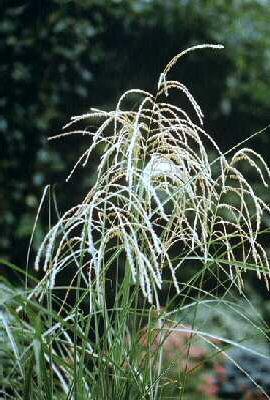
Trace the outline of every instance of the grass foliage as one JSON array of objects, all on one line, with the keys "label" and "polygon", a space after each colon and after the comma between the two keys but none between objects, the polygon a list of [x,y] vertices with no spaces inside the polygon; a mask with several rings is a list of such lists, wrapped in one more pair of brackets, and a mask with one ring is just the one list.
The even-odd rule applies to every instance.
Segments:
[{"label": "grass foliage", "polygon": [[[121,96],[114,111],[105,111],[92,108],[89,113],[73,117],[65,127],[65,131],[53,138],[82,134],[89,138],[89,146],[76,163],[67,180],[75,179],[76,168],[87,165],[93,153],[102,151],[94,185],[82,202],[64,213],[46,235],[36,257],[35,268],[44,272],[42,278],[32,289],[14,296],[16,301],[4,302],[10,321],[1,317],[15,363],[7,368],[7,377],[3,379],[2,390],[4,398],[37,399],[132,399],[192,398],[192,390],[187,382],[195,377],[197,368],[188,369],[187,362],[177,363],[178,358],[189,359],[189,351],[179,349],[167,363],[165,344],[168,336],[175,332],[188,335],[188,349],[198,338],[212,350],[211,357],[222,350],[221,344],[241,346],[248,351],[255,351],[228,338],[222,338],[196,325],[196,309],[218,304],[227,304],[227,294],[244,293],[243,274],[250,269],[269,286],[269,260],[260,240],[263,212],[269,213],[270,209],[257,195],[245,175],[245,162],[254,170],[262,184],[267,186],[270,171],[261,156],[251,149],[236,147],[224,154],[213,139],[203,128],[203,112],[185,84],[168,78],[172,69],[188,52],[204,48],[219,49],[220,45],[202,45],[190,48],[179,54],[168,63],[159,79],[156,92],[152,94],[143,90],[129,90]],[[267,328],[258,317],[251,318],[244,310],[234,309],[235,317],[252,326],[253,334],[267,339]],[[59,287],[63,277],[68,277],[68,285]]]}]

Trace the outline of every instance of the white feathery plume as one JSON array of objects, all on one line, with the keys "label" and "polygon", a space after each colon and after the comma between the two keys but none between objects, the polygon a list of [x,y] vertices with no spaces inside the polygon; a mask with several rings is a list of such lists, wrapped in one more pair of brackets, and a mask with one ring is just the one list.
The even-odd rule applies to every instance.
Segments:
[{"label": "white feathery plume", "polygon": [[[66,128],[85,120],[91,120],[91,131],[80,129],[62,133],[52,138],[76,134],[89,135],[89,146],[76,163],[67,179],[68,181],[79,164],[86,166],[98,145],[102,144],[104,151],[97,169],[96,182],[81,204],[66,212],[48,233],[40,247],[35,263],[36,269],[43,267],[52,286],[58,273],[73,265],[82,271],[85,265],[90,265],[96,278],[84,278],[91,293],[91,304],[97,303],[101,306],[105,303],[104,294],[108,255],[116,239],[125,261],[121,268],[130,268],[132,281],[140,286],[142,293],[150,303],[156,301],[158,292],[162,287],[162,274],[164,269],[169,269],[176,292],[180,290],[179,281],[182,268],[192,261],[200,265],[215,264],[242,290],[243,281],[242,274],[248,266],[253,266],[259,277],[263,277],[268,287],[269,265],[266,252],[258,240],[263,213],[270,212],[269,206],[262,201],[241,171],[242,162],[247,163],[258,175],[265,187],[270,176],[270,170],[261,156],[249,148],[238,149],[230,158],[220,150],[213,138],[200,126],[196,124],[184,109],[167,101],[170,90],[179,90],[189,100],[202,126],[203,112],[187,88],[180,82],[167,79],[167,75],[178,60],[191,51],[207,48],[219,49],[224,46],[204,44],[190,48],[180,53],[167,64],[159,79],[157,93],[153,94],[143,90],[129,90],[121,96],[114,111],[108,112],[93,108],[87,114],[72,117]],[[123,104],[128,97],[135,95],[141,99],[137,109],[123,110]],[[214,163],[208,160],[208,148],[218,156]],[[178,256],[172,259],[170,250],[177,246]],[[93,122],[98,124],[96,132],[92,132]],[[38,285],[37,293],[41,294],[44,286]]]}]

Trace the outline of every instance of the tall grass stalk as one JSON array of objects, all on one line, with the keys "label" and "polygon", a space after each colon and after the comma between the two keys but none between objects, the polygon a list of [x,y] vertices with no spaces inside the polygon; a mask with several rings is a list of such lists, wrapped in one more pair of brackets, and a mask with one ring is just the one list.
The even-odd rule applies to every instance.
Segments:
[{"label": "tall grass stalk", "polygon": [[[72,117],[64,132],[49,139],[81,134],[89,137],[89,146],[75,164],[67,179],[71,185],[79,166],[87,167],[93,153],[102,149],[102,155],[97,170],[95,183],[82,202],[64,213],[46,235],[36,257],[35,269],[44,271],[44,276],[25,296],[21,292],[16,298],[22,305],[19,313],[13,312],[14,323],[23,326],[27,344],[20,337],[20,348],[15,347],[7,325],[6,329],[17,361],[9,374],[16,398],[77,399],[158,399],[170,394],[176,398],[189,398],[187,386],[191,373],[186,366],[176,367],[177,359],[188,355],[175,354],[175,360],[168,363],[164,354],[168,337],[177,331],[188,336],[189,346],[199,337],[216,353],[220,351],[218,343],[234,344],[233,340],[202,331],[195,325],[200,306],[208,307],[210,301],[227,304],[227,292],[244,294],[244,273],[251,269],[269,287],[269,263],[266,251],[260,241],[263,213],[269,213],[269,207],[256,193],[245,175],[244,162],[254,170],[262,184],[267,187],[270,171],[262,157],[253,150],[245,147],[236,149],[234,154],[223,154],[214,140],[203,128],[203,112],[185,84],[169,78],[172,68],[189,52],[205,48],[220,50],[220,45],[195,46],[180,53],[167,64],[158,81],[155,94],[142,90],[129,90],[121,96],[113,112],[93,108],[86,114]],[[238,317],[251,324],[255,335],[269,336],[261,321],[254,322],[243,310],[234,310]],[[72,276],[67,287],[58,287],[62,276]],[[186,326],[186,314],[197,309],[191,325]],[[172,92],[177,92],[186,108],[176,105]],[[16,390],[16,380],[23,382],[24,391]],[[88,126],[98,125],[95,131],[81,127],[84,123]],[[14,394],[3,385],[6,398]],[[136,99],[138,105],[129,110],[127,106]],[[58,294],[59,288],[66,294],[60,298]],[[209,154],[215,154],[214,161],[209,161]],[[242,344],[237,344],[249,351],[255,351]],[[66,301],[73,294],[73,301]]]}]

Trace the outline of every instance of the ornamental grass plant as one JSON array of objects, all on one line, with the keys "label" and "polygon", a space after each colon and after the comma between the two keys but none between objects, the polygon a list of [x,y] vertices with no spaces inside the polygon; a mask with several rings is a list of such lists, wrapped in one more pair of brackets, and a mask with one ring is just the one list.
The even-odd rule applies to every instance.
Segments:
[{"label": "ornamental grass plant", "polygon": [[[7,376],[1,381],[3,398],[38,399],[134,399],[196,398],[197,377],[205,361],[192,356],[197,340],[209,360],[221,353],[226,356],[228,347],[235,346],[260,355],[260,351],[248,345],[249,337],[268,339],[267,327],[257,314],[246,313],[246,308],[233,305],[239,296],[251,307],[245,293],[244,274],[251,271],[269,287],[269,260],[261,239],[263,213],[270,213],[270,208],[256,193],[245,172],[245,164],[252,168],[263,185],[268,186],[270,170],[260,155],[250,148],[238,145],[225,153],[221,151],[214,139],[203,129],[203,112],[194,97],[183,83],[170,79],[173,67],[192,51],[204,49],[219,50],[223,46],[206,44],[192,47],[180,53],[169,62],[160,76],[155,94],[139,89],[126,91],[118,101],[115,110],[107,111],[91,108],[89,113],[72,117],[63,132],[49,139],[63,138],[72,135],[85,135],[89,140],[89,146],[79,158],[67,179],[71,187],[77,168],[88,166],[94,153],[102,153],[95,177],[95,182],[81,203],[60,215],[43,240],[35,261],[35,269],[42,272],[42,278],[29,288],[14,295],[9,302],[5,301],[2,319],[5,334],[9,340],[9,352],[16,361],[7,367]],[[196,324],[198,313],[204,308],[218,307],[221,303],[233,312],[236,319],[250,326],[250,336],[244,337],[238,342],[211,332],[204,326]],[[248,373],[251,380],[266,397],[270,398],[252,376]],[[8,310],[9,322],[5,316]],[[193,357],[191,365],[188,357]],[[176,102],[181,99],[181,106]]]}]

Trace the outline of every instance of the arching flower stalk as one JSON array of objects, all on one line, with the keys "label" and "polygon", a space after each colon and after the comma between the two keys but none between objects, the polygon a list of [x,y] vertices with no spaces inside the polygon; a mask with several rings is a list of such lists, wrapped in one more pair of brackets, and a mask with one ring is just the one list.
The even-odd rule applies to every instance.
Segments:
[{"label": "arching flower stalk", "polygon": [[[167,79],[172,66],[186,53],[203,47],[217,49],[223,46],[204,45],[191,48],[176,56],[165,68],[159,79],[157,91],[154,95],[142,90],[129,90],[121,96],[114,111],[108,112],[93,108],[89,113],[73,117],[64,129],[69,129],[79,122],[100,121],[95,133],[86,130],[72,130],[58,135],[53,138],[87,133],[91,139],[90,145],[76,163],[67,180],[70,180],[77,167],[86,166],[98,146],[102,145],[104,149],[97,171],[96,182],[81,204],[67,211],[47,234],[39,250],[36,260],[36,269],[43,268],[46,273],[45,281],[52,288],[57,274],[75,264],[80,272],[85,283],[90,289],[95,303],[104,305],[106,271],[113,262],[114,253],[123,256],[124,262],[121,268],[129,268],[133,282],[139,285],[143,294],[150,303],[158,303],[158,293],[162,287],[164,270],[169,269],[176,292],[180,292],[181,269],[188,263],[217,265],[241,291],[243,285],[242,274],[247,269],[255,269],[259,278],[263,277],[268,287],[269,265],[266,253],[258,240],[263,212],[270,212],[269,207],[257,195],[240,168],[244,162],[254,169],[263,185],[267,186],[270,171],[261,156],[252,150],[245,148],[239,150],[231,157],[225,157],[214,140],[203,128],[203,114],[200,107],[186,86],[180,82]],[[171,91],[177,91],[184,96],[195,112],[196,121],[182,108],[169,102]],[[130,111],[125,109],[126,98],[135,95],[140,99],[139,107]],[[208,150],[216,154],[215,162],[209,162]],[[42,295],[43,287],[41,283],[35,290],[37,295]],[[170,255],[173,247],[174,258]]]}]

